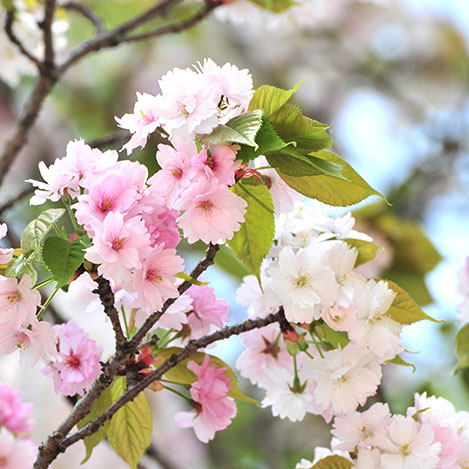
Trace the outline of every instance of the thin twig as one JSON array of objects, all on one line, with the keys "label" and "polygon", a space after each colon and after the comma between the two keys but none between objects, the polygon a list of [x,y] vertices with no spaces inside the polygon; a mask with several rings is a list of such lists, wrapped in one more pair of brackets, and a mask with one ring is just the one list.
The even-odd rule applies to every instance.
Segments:
[{"label": "thin twig", "polygon": [[13,30],[13,25],[15,17],[15,13],[14,10],[9,10],[6,15],[5,24],[4,28],[7,35],[11,42],[16,45],[22,55],[23,55],[30,61],[39,69],[41,65],[39,59],[29,52],[20,40],[16,35]]},{"label": "thin twig", "polygon": [[58,6],[65,9],[74,11],[79,13],[91,22],[95,27],[97,32],[100,33],[104,31],[104,27],[99,17],[94,13],[92,9],[85,5],[81,3],[76,1],[70,0],[59,4]]},{"label": "thin twig", "polygon": [[[127,389],[125,393],[107,409],[104,413],[81,429],[62,441],[59,445],[59,451],[64,452],[66,448],[80,440],[93,434],[123,406],[137,397],[137,395],[155,381],[159,379],[168,371],[195,353],[198,349],[207,347],[208,345],[251,330],[264,327],[272,323],[277,322],[284,318],[284,313],[281,309],[279,312],[270,314],[265,318],[261,318],[253,320],[250,319],[240,324],[229,326],[196,340],[191,340],[181,352],[174,354],[169,358],[156,370],[147,376],[141,381],[135,385]],[[35,469],[40,469],[45,466],[35,466]]]},{"label": "thin twig", "polygon": [[44,57],[42,71],[46,76],[53,76],[56,70],[55,59],[54,40],[52,27],[56,5],[56,0],[45,0],[44,14],[44,18],[42,22],[38,23],[43,32],[44,50]]},{"label": "thin twig", "polygon": [[161,0],[160,2],[127,22],[109,31],[105,31],[97,35],[79,46],[66,57],[64,61],[59,66],[60,73],[64,72],[74,63],[90,53],[98,51],[107,48],[115,47],[121,44],[128,34],[143,25],[156,18],[164,15],[183,0]]},{"label": "thin twig", "polygon": [[1,205],[0,206],[0,215],[1,215],[6,211],[10,209],[17,203],[24,199],[27,196],[33,193],[34,191],[34,187],[30,186],[19,192],[19,193],[8,200]]},{"label": "thin twig", "polygon": [[98,283],[98,288],[92,292],[97,293],[99,296],[104,309],[105,314],[109,317],[115,334],[116,348],[118,350],[123,348],[126,343],[126,339],[123,332],[119,318],[119,314],[115,306],[115,301],[114,294],[111,288],[110,282],[102,276],[98,276],[95,281]]},{"label": "thin twig", "polygon": [[176,469],[176,466],[163,455],[161,453],[155,446],[156,445],[152,444],[146,449],[145,456],[152,459],[163,469]]},{"label": "thin twig", "polygon": [[92,147],[101,149],[109,147],[120,147],[128,141],[130,137],[129,131],[120,130],[89,141],[88,140],[87,144]]},{"label": "thin twig", "polygon": [[127,43],[132,42],[137,42],[164,35],[178,33],[190,28],[201,21],[209,15],[215,8],[223,3],[223,1],[207,3],[197,13],[185,20],[179,23],[167,25],[149,32],[125,38],[121,41]]}]

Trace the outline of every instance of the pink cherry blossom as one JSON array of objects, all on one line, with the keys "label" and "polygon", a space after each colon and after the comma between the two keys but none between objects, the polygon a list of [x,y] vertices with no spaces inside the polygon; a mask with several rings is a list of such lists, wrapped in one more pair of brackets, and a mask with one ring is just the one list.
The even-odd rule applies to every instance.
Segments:
[{"label": "pink cherry blossom", "polygon": [[69,193],[72,198],[76,197],[79,193],[78,182],[75,176],[67,172],[68,166],[65,158],[55,160],[48,168],[42,160],[39,164],[39,169],[42,177],[45,182],[37,181],[30,179],[26,180],[37,188],[33,196],[30,200],[30,205],[40,205],[44,203],[48,200],[56,202]]},{"label": "pink cherry blossom", "polygon": [[118,153],[114,150],[110,150],[103,152],[96,148],[92,148],[83,141],[83,139],[71,141],[67,144],[66,153],[64,160],[64,172],[71,177],[76,185],[74,188],[75,192],[79,186],[89,188],[89,183],[98,176],[103,174],[115,165],[118,159]]},{"label": "pink cherry blossom", "polygon": [[16,327],[10,324],[0,324],[0,354],[9,354],[19,350],[20,352],[20,366],[28,368],[34,367],[41,358],[46,361],[57,354],[55,349],[56,341],[51,325],[45,321],[41,321],[33,323],[28,327],[20,326]]},{"label": "pink cherry blossom", "polygon": [[181,239],[176,221],[181,212],[168,208],[165,206],[153,210],[142,213],[142,218],[150,236],[150,246],[153,247],[157,244],[162,244],[166,248],[176,248]]},{"label": "pink cherry blossom", "polygon": [[206,243],[224,243],[227,239],[231,239],[236,231],[240,230],[240,225],[244,220],[247,204],[245,200],[232,193],[226,186],[218,185],[214,178],[212,181],[202,181],[194,186],[181,201],[180,206],[186,212],[178,218],[180,228],[182,228],[185,236],[190,244],[200,240]]},{"label": "pink cherry blossom", "polygon": [[16,439],[14,437],[6,428],[0,428],[0,469],[31,469],[34,463],[37,453],[37,447],[31,440],[22,438]]},{"label": "pink cherry blossom", "polygon": [[76,394],[83,395],[90,387],[92,383],[99,375],[101,371],[100,359],[102,352],[102,348],[97,346],[95,341],[91,339],[85,331],[77,326],[74,322],[71,321],[62,325],[57,325],[53,327],[57,342],[58,360],[49,363],[42,368],[43,373],[54,378],[54,385],[57,393],[72,396]]},{"label": "pink cherry blossom", "polygon": [[229,303],[224,300],[216,298],[213,287],[192,285],[189,289],[186,294],[192,298],[192,308],[188,315],[188,324],[191,330],[191,338],[199,338],[207,334],[214,328],[222,328],[223,322],[228,320]]},{"label": "pink cherry blossom", "polygon": [[0,383],[0,425],[6,427],[10,432],[20,434],[30,432],[33,428],[34,422],[28,419],[29,416],[32,410],[32,404],[22,402],[22,396],[21,392],[12,390],[8,383]]},{"label": "pink cherry blossom", "polygon": [[[4,265],[9,263],[12,259],[13,257],[14,249],[12,248],[0,248],[0,265]],[[4,238],[6,236],[8,229],[6,223],[2,223],[4,224],[0,224],[0,240]]]},{"label": "pink cherry blossom", "polygon": [[162,93],[156,97],[154,109],[166,131],[173,135],[183,136],[187,141],[193,132],[204,134],[209,133],[218,123],[217,115],[221,92],[219,85],[215,83],[211,84],[207,83],[201,75],[188,68],[184,69],[175,68],[164,75],[159,82],[160,88]]},{"label": "pink cherry blossom", "polygon": [[24,274],[20,282],[15,278],[0,276],[0,324],[9,323],[12,325],[21,326],[24,322],[27,325],[35,321],[36,317],[37,308],[41,303],[41,296],[38,290],[32,289],[32,285],[31,276]]},{"label": "pink cherry blossom", "polygon": [[271,324],[269,326],[247,332],[240,335],[241,341],[246,348],[238,358],[235,365],[242,376],[248,379],[254,384],[258,384],[266,388],[270,382],[270,377],[265,373],[269,370],[275,370],[279,368],[292,369],[293,362],[292,358],[287,351],[278,324]]},{"label": "pink cherry blossom", "polygon": [[151,252],[150,243],[150,237],[144,223],[140,217],[134,217],[126,221],[120,212],[109,212],[101,224],[95,219],[91,219],[91,225],[95,235],[93,238],[93,245],[87,249],[85,256],[86,259],[96,264],[101,264],[98,268],[98,272],[108,278],[113,278],[117,283],[130,281],[130,269],[139,267],[141,263],[140,258],[145,257]]},{"label": "pink cherry blossom", "polygon": [[336,304],[331,307],[323,310],[321,315],[324,320],[328,326],[335,330],[340,331],[350,331],[355,325],[357,321],[357,316],[356,311],[353,305],[345,306],[341,306]]},{"label": "pink cherry blossom", "polygon": [[238,165],[236,163],[236,152],[241,148],[237,145],[217,145],[208,149],[204,149],[200,153],[193,157],[191,163],[197,175],[210,179],[215,177],[221,185],[233,185],[235,182],[235,171]]},{"label": "pink cherry blossom", "polygon": [[234,65],[227,63],[220,67],[212,59],[205,59],[203,65],[199,64],[204,80],[208,83],[216,83],[221,90],[222,97],[220,106],[220,122],[224,123],[230,119],[247,111],[248,106],[254,92],[253,87],[252,77],[247,69],[241,70]]},{"label": "pink cherry blossom", "polygon": [[176,298],[179,294],[177,289],[174,284],[175,280],[174,274],[182,271],[184,262],[182,258],[176,255],[176,250],[172,249],[165,249],[161,246],[156,246],[148,257],[142,261],[142,266],[135,270],[132,281],[134,290],[138,293],[138,302],[140,307],[147,313],[151,313],[159,310],[163,305],[164,301],[170,298]]},{"label": "pink cherry blossom", "polygon": [[186,367],[197,377],[197,381],[191,384],[190,392],[192,399],[196,402],[195,411],[189,412],[180,412],[174,416],[176,423],[183,428],[188,428],[192,427],[198,439],[205,443],[214,438],[216,431],[222,430],[229,426],[236,413],[236,405],[234,399],[228,396],[231,386],[231,380],[223,374],[227,368],[217,368],[210,364],[210,360],[207,354],[201,366],[191,360]]},{"label": "pink cherry blossom", "polygon": [[190,160],[193,156],[197,154],[197,150],[194,142],[187,142],[180,138],[175,138],[173,143],[174,148],[168,145],[158,145],[157,161],[161,169],[147,181],[150,185],[150,191],[158,195],[163,196],[168,204],[171,208],[174,203],[181,195],[184,190],[189,187],[191,180],[194,175]]},{"label": "pink cherry blossom", "polygon": [[123,149],[125,149],[129,155],[133,150],[138,147],[144,148],[147,142],[148,136],[156,130],[159,125],[159,121],[155,109],[155,107],[158,101],[156,97],[150,94],[137,92],[137,101],[134,106],[134,112],[131,114],[126,114],[121,118],[115,117],[119,127],[130,131],[132,136],[128,143],[124,145]]},{"label": "pink cherry blossom", "polygon": [[336,417],[334,423],[334,428],[331,433],[341,441],[334,446],[334,448],[353,452],[357,448],[361,448],[375,444],[377,436],[383,434],[389,425],[391,420],[391,416],[388,404],[376,403],[366,411],[362,412],[354,412],[347,415]]}]

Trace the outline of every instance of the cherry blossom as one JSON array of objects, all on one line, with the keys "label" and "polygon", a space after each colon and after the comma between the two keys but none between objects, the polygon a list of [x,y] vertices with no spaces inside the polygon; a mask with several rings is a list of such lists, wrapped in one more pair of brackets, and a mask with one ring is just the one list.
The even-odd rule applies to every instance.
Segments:
[{"label": "cherry blossom", "polygon": [[10,432],[20,434],[30,432],[33,428],[34,422],[27,420],[32,410],[32,404],[22,402],[22,395],[19,391],[15,391],[6,383],[0,383],[0,424],[7,428]]}]

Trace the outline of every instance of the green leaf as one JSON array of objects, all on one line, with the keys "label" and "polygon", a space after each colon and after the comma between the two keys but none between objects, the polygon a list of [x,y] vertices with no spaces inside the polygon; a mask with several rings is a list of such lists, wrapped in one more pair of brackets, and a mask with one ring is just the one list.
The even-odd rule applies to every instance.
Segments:
[{"label": "green leaf", "polygon": [[203,282],[198,280],[183,272],[181,272],[174,275],[176,276],[174,277],[182,279],[191,283],[192,284],[199,286],[209,285],[209,282]]},{"label": "green leaf", "polygon": [[84,262],[84,253],[82,241],[78,239],[72,242],[66,240],[58,237],[48,237],[44,242],[42,250],[42,257],[47,267],[54,276],[57,281],[57,287],[61,287],[68,283],[75,271]]},{"label": "green leaf", "polygon": [[353,467],[353,463],[349,460],[341,456],[336,455],[332,455],[322,459],[315,464],[311,469],[350,469]]},{"label": "green leaf", "polygon": [[319,324],[315,325],[315,330],[318,335],[334,349],[339,347],[344,348],[350,341],[346,332],[340,331],[336,331],[328,326],[323,320]]},{"label": "green leaf", "polygon": [[453,371],[453,375],[454,374],[461,370],[469,367],[469,323],[461,328],[458,332],[456,336],[456,351],[458,358],[458,363]]},{"label": "green leaf", "polygon": [[251,2],[264,9],[275,13],[279,13],[284,11],[290,8],[296,4],[295,0],[250,0]]},{"label": "green leaf", "polygon": [[[196,381],[196,377],[187,367],[188,361],[194,361],[200,365],[203,363],[206,355],[210,356],[210,364],[218,368],[226,368],[223,374],[231,380],[231,388],[228,394],[231,397],[260,407],[259,403],[256,400],[245,395],[239,387],[236,376],[231,367],[218,357],[213,356],[200,352],[196,352],[187,359],[181,362],[175,367],[171,369],[165,374],[166,378],[184,385],[189,385]],[[165,360],[175,354],[179,353],[183,349],[176,347],[171,347],[163,350],[158,350],[157,357],[161,358]]]},{"label": "green leaf", "polygon": [[260,267],[263,260],[269,251],[274,235],[275,230],[272,198],[269,190],[261,184],[255,185],[247,185],[240,181],[232,187],[233,193],[244,199],[248,204],[245,216],[245,221],[241,226],[240,230],[233,234],[233,238],[227,242],[228,245],[242,262],[257,277],[260,283]]},{"label": "green leaf", "polygon": [[391,317],[394,320],[404,325],[411,324],[423,320],[428,320],[436,322],[443,322],[434,319],[423,312],[419,305],[417,304],[407,292],[392,281],[387,281],[388,287],[394,291],[397,294],[390,308],[387,312]]},{"label": "green leaf", "polygon": [[286,104],[282,107],[269,118],[279,136],[286,141],[295,141],[297,149],[306,153],[317,152],[331,147],[332,143],[332,139],[327,133],[328,126],[327,125],[303,116],[301,110],[294,105]]},{"label": "green leaf", "polygon": [[300,177],[318,175],[326,175],[347,181],[343,175],[344,165],[334,162],[327,161],[312,154],[310,155],[304,155],[291,148],[285,148],[279,152],[268,155],[267,158],[271,166],[275,167],[278,173],[280,171],[289,176]]},{"label": "green leaf", "polygon": [[371,195],[377,195],[383,197],[381,194],[369,186],[353,169],[353,168],[338,156],[331,152],[321,151],[314,155],[317,157],[330,162],[341,164],[343,167],[342,175],[346,180],[324,174],[313,176],[293,177],[277,169],[278,174],[292,188],[306,196],[311,197],[333,206],[347,206],[357,203],[362,200]]},{"label": "green leaf", "polygon": [[249,112],[260,108],[263,112],[263,115],[268,118],[269,117],[280,109],[291,97],[299,87],[302,82],[298,82],[292,90],[285,90],[268,85],[264,85],[258,88],[254,94],[249,105]]},{"label": "green leaf", "polygon": [[[107,433],[107,437],[109,442],[115,451],[132,469],[136,468],[138,463],[147,449],[151,442],[152,430],[152,419],[151,410],[142,391],[133,401],[129,402],[116,412],[110,421]],[[111,389],[112,401],[115,402],[123,395],[126,389],[126,381],[125,377],[118,377],[114,382]]]},{"label": "green leaf", "polygon": [[376,256],[377,251],[379,247],[378,245],[372,242],[367,241],[353,238],[346,238],[348,239],[343,239],[350,247],[354,247],[358,252],[357,260],[354,267],[357,267],[374,259]]},{"label": "green leaf", "polygon": [[389,360],[386,361],[386,363],[402,366],[411,367],[413,371],[414,374],[416,370],[416,366],[404,360],[400,355],[396,355],[393,359]]},{"label": "green leaf", "polygon": [[66,209],[50,209],[43,212],[34,220],[33,220],[28,224],[23,232],[21,240],[21,248],[23,253],[26,257],[32,253],[39,255],[42,243],[44,239],[52,227],[54,223],[57,223],[60,218],[64,215]]},{"label": "green leaf", "polygon": [[25,274],[30,275],[34,283],[37,276],[37,273],[34,267],[34,253],[31,253],[28,257],[23,254],[19,255],[14,261],[10,263],[3,274],[4,276],[9,277],[18,277],[21,273]]},{"label": "green leaf", "polygon": [[212,133],[201,137],[201,140],[215,145],[222,144],[227,142],[243,144],[257,149],[258,146],[255,140],[256,135],[261,127],[262,121],[262,110],[254,110],[254,111],[243,114],[232,119],[225,124],[216,127]]},{"label": "green leaf", "polygon": [[[93,403],[89,413],[77,424],[78,429],[82,428],[105,412],[113,403],[112,398],[111,389],[106,387],[97,400]],[[84,464],[91,457],[93,449],[102,441],[105,436],[110,422],[106,421],[98,430],[96,433],[84,439],[84,443],[86,450],[86,454],[81,464]]]},{"label": "green leaf", "polygon": [[393,281],[399,285],[402,285],[420,306],[424,306],[433,302],[432,297],[425,283],[425,279],[423,274],[419,272],[406,269],[392,268],[379,275],[382,277]]},{"label": "green leaf", "polygon": [[252,160],[261,155],[267,155],[272,152],[280,150],[287,147],[288,143],[285,143],[277,134],[268,119],[264,117],[262,119],[262,125],[256,137],[257,148],[248,147],[243,145],[236,155],[237,159],[241,159],[243,163],[247,163]]}]

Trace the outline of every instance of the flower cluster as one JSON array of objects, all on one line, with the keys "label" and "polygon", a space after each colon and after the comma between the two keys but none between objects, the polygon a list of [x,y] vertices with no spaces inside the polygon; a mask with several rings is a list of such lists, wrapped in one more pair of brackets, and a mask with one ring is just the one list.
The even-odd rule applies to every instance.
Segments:
[{"label": "flower cluster", "polygon": [[32,288],[32,278],[25,273],[19,282],[16,278],[0,276],[0,354],[10,354],[20,349],[20,361],[23,367],[32,367],[37,363],[39,358],[48,359],[55,356],[55,338],[50,324],[45,321],[39,321],[36,315],[37,309],[41,302],[41,296],[38,290]]},{"label": "flower cluster", "polygon": [[27,419],[32,410],[32,405],[23,403],[21,393],[11,389],[9,385],[5,383],[0,383],[0,467],[10,469],[31,469],[37,453],[37,447],[26,435],[32,430],[34,423]]},{"label": "flower cluster", "polygon": [[[464,411],[456,412],[452,404],[444,398],[428,397],[424,394],[415,394],[415,405],[407,410],[407,415],[392,415],[387,404],[377,403],[364,412],[355,412],[345,416],[337,417],[334,422],[332,446],[334,453],[354,461],[356,469],[447,469],[465,468],[469,463],[469,413]],[[308,467],[305,462],[297,467]],[[321,458],[328,453],[321,451]]]},{"label": "flower cluster", "polygon": [[231,380],[223,374],[227,368],[218,368],[210,364],[210,360],[207,354],[201,366],[193,361],[189,362],[187,368],[197,377],[197,381],[191,384],[190,393],[193,400],[194,411],[177,413],[174,417],[177,424],[182,428],[194,428],[194,431],[199,440],[206,443],[214,437],[216,431],[222,430],[229,426],[236,413],[236,405],[234,399],[227,396],[231,388]]},{"label": "flower cluster", "polygon": [[368,279],[356,271],[358,250],[353,246],[354,242],[369,242],[370,238],[353,230],[354,220],[350,214],[335,219],[328,217],[321,205],[311,206],[297,203],[294,211],[281,214],[276,222],[276,238],[268,259],[264,261],[262,269],[262,292],[254,277],[247,277],[238,291],[237,299],[242,305],[247,306],[250,317],[262,317],[282,307],[288,322],[282,326],[273,325],[241,335],[246,349],[237,361],[237,367],[242,375],[267,391],[262,406],[272,406],[273,415],[300,421],[306,413],[322,414],[327,420],[333,415],[351,413],[375,393],[381,379],[381,366],[402,351],[400,335],[402,326],[390,316],[389,309],[396,295],[386,282]]}]

